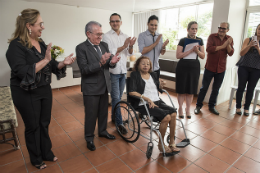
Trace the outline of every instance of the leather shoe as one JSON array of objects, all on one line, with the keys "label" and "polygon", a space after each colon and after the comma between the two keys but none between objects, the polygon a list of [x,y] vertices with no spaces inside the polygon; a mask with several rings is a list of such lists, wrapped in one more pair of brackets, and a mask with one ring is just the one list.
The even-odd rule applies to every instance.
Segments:
[{"label": "leather shoe", "polygon": [[118,129],[121,134],[127,134],[128,132],[124,125],[123,126],[122,124],[118,126]]},{"label": "leather shoe", "polygon": [[209,111],[214,114],[219,115],[219,112],[214,108],[216,107],[211,107],[210,106]]},{"label": "leather shoe", "polygon": [[103,137],[111,140],[115,139],[115,136],[108,133],[105,135],[99,135],[99,137]]},{"label": "leather shoe", "polygon": [[199,114],[200,112],[201,107],[197,106],[196,107],[194,111],[195,114]]},{"label": "leather shoe", "polygon": [[87,141],[87,148],[92,151],[96,150],[96,148],[93,141]]}]

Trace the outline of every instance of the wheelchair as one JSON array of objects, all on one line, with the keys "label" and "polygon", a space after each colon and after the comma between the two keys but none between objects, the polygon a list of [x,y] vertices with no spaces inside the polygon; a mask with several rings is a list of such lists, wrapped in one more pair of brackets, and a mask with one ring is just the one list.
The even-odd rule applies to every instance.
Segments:
[{"label": "wheelchair", "polygon": [[[161,141],[163,141],[162,137],[159,131],[159,128],[160,122],[156,121],[158,122],[153,121],[153,117],[151,117],[147,107],[143,98],[138,97],[129,95],[128,90],[128,84],[127,80],[129,80],[130,79],[126,79],[126,83],[127,101],[122,101],[118,102],[114,108],[112,117],[115,117],[116,110],[120,108],[121,112],[122,120],[124,125],[127,130],[127,134],[122,134],[120,133],[118,125],[115,120],[115,123],[117,131],[119,134],[126,142],[133,143],[137,141],[140,135],[145,138],[149,140],[147,148],[146,156],[148,159],[151,157],[153,149],[153,132],[157,133],[157,134]],[[129,102],[129,97],[137,98],[138,99],[143,102],[147,113],[146,115],[142,115],[141,114],[140,119],[135,110],[131,105]],[[189,145],[190,141],[187,137],[182,121],[179,119],[175,119],[180,122],[185,135],[185,139],[184,139],[179,143],[176,146],[179,148],[183,148]],[[140,125],[144,122],[150,130],[150,137],[147,137],[147,136],[140,133]],[[166,153],[163,144],[161,144],[162,146],[163,152],[163,156],[165,157],[172,156],[172,154],[170,153]],[[169,94],[166,90],[163,89],[163,92],[167,94],[173,108],[175,108],[175,107]],[[168,135],[167,137],[167,141],[169,144],[170,140],[170,135]]]}]

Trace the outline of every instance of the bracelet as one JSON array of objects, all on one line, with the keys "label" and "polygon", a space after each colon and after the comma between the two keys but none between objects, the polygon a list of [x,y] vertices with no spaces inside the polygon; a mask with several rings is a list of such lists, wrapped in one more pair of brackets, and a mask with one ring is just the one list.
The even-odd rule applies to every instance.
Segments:
[{"label": "bracelet", "polygon": [[129,48],[133,48],[133,46],[129,46]]},{"label": "bracelet", "polygon": [[141,98],[143,98],[143,94],[142,93]]}]

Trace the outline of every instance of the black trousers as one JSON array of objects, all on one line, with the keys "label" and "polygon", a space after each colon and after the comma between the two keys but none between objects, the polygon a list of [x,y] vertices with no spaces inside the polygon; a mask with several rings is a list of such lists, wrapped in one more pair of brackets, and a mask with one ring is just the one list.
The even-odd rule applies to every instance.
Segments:
[{"label": "black trousers", "polygon": [[52,161],[55,156],[51,150],[52,146],[50,138],[48,133],[48,129],[50,122],[51,118],[52,98],[52,93],[50,85],[45,85],[30,91],[26,91],[18,86],[11,86],[12,96],[14,104],[20,113],[24,122],[25,126],[25,139],[31,162],[34,165],[39,165],[43,160]]},{"label": "black trousers", "polygon": [[243,95],[246,85],[247,84],[246,98],[244,108],[245,110],[249,110],[250,105],[253,97],[254,90],[256,86],[260,76],[260,70],[258,69],[251,68],[249,67],[239,66],[238,71],[238,88],[236,94],[236,108],[241,108],[241,103]]},{"label": "black trousers", "polygon": [[88,141],[93,141],[94,136],[94,132],[97,118],[98,118],[98,129],[99,135],[106,135],[107,133],[106,129],[107,129],[108,106],[108,93],[107,90],[104,94],[100,95],[85,95],[83,96],[85,109],[85,140]]},{"label": "black trousers", "polygon": [[221,73],[217,73],[209,71],[210,70],[205,69],[203,78],[202,82],[202,86],[199,93],[196,106],[202,107],[203,105],[203,101],[207,92],[209,86],[211,82],[212,78],[214,78],[213,87],[212,85],[212,90],[209,101],[208,106],[210,108],[214,107],[216,105],[218,93],[222,83],[225,75],[225,71]]},{"label": "black trousers", "polygon": [[160,69],[159,69],[155,71],[154,71],[157,75],[158,80],[160,77]]}]

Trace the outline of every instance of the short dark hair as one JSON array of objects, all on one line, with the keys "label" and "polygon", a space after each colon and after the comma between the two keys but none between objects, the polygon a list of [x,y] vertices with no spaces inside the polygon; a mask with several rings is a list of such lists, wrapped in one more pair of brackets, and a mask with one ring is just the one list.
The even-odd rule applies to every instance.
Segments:
[{"label": "short dark hair", "polygon": [[153,15],[149,17],[148,22],[148,23],[152,20],[157,20],[159,23],[159,18],[155,15]]},{"label": "short dark hair", "polygon": [[109,19],[110,20],[112,16],[119,16],[119,17],[121,21],[121,17],[118,13],[115,13],[111,14],[111,15]]},{"label": "short dark hair", "polygon": [[138,58],[135,63],[134,66],[133,70],[135,71],[139,71],[139,69],[138,68],[141,61],[141,60],[146,59],[148,59],[150,64],[149,74],[150,73],[152,72],[152,63],[149,57],[145,56],[142,56]]}]

